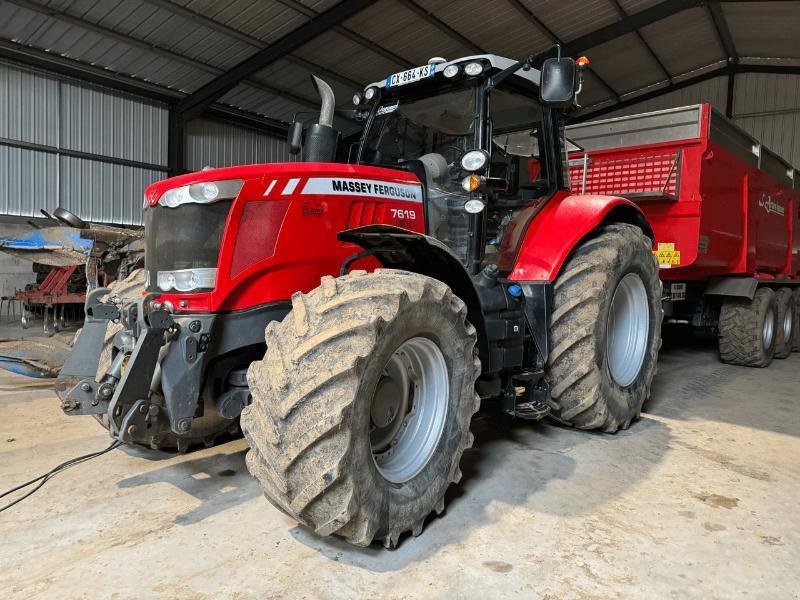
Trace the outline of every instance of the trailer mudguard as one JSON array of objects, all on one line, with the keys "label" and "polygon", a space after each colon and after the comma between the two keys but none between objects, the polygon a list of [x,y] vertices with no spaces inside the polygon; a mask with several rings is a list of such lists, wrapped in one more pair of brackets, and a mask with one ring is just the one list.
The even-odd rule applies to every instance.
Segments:
[{"label": "trailer mudguard", "polygon": [[586,236],[601,225],[618,222],[633,224],[640,227],[649,238],[654,239],[652,230],[640,208],[631,201],[620,197],[592,195],[570,195],[566,191],[557,194],[537,212],[533,211],[527,216],[528,222],[523,234],[522,241],[516,244],[519,249],[512,261],[508,259],[513,255],[513,250],[501,247],[500,268],[511,270],[508,279],[518,281],[554,281],[568,256]]},{"label": "trailer mudguard", "polygon": [[[477,330],[479,351],[483,362],[487,359],[489,350],[481,304],[470,275],[456,255],[443,243],[436,238],[394,226],[384,225],[368,225],[339,232],[338,240],[355,244],[363,248],[386,268],[399,269],[426,275],[446,283],[456,295],[464,301],[468,309],[468,319]],[[350,264],[346,260],[345,269]]]}]

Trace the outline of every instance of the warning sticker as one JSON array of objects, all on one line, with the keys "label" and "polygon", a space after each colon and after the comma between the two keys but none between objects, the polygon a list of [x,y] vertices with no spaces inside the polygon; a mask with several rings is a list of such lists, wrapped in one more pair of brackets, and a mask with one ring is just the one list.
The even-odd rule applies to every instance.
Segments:
[{"label": "warning sticker", "polygon": [[653,251],[657,258],[660,268],[670,268],[674,265],[681,265],[681,255],[680,251],[675,249],[674,243],[658,243],[657,250]]}]

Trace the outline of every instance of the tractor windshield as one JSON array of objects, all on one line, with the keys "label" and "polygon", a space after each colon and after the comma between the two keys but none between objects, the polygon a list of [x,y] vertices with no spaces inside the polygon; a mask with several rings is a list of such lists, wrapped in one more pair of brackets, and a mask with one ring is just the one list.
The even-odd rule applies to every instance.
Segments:
[{"label": "tractor windshield", "polygon": [[401,162],[417,159],[427,154],[434,153],[444,156],[450,164],[456,163],[462,154],[474,147],[474,129],[475,113],[473,101],[474,92],[469,88],[445,94],[407,100],[403,98],[390,100],[382,104],[377,110],[365,141],[362,162],[368,164],[395,165]]}]

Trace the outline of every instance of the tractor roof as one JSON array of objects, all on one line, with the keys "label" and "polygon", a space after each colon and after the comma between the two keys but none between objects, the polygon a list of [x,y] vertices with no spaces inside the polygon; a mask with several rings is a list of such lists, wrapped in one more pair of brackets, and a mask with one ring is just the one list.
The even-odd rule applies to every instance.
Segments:
[{"label": "tractor roof", "polygon": [[[435,78],[443,77],[442,72],[446,67],[452,64],[462,64],[475,61],[481,61],[488,62],[491,66],[492,70],[500,71],[509,67],[518,61],[492,54],[477,54],[458,58],[453,60],[442,62],[436,62],[436,73]],[[519,77],[539,86],[541,72],[535,68],[531,68],[526,71],[521,69],[514,74],[514,77]],[[371,87],[386,88],[386,84],[391,74],[382,80],[367,85],[364,89]],[[431,59],[428,64],[436,61],[436,59]]]}]

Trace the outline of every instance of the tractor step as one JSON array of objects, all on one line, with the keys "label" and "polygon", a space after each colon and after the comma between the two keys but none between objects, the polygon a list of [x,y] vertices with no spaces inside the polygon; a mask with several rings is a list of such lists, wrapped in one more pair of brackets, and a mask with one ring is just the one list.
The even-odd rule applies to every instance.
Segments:
[{"label": "tractor step", "polygon": [[526,401],[515,405],[514,417],[529,420],[540,420],[545,417],[550,413],[550,405],[533,401]]}]

